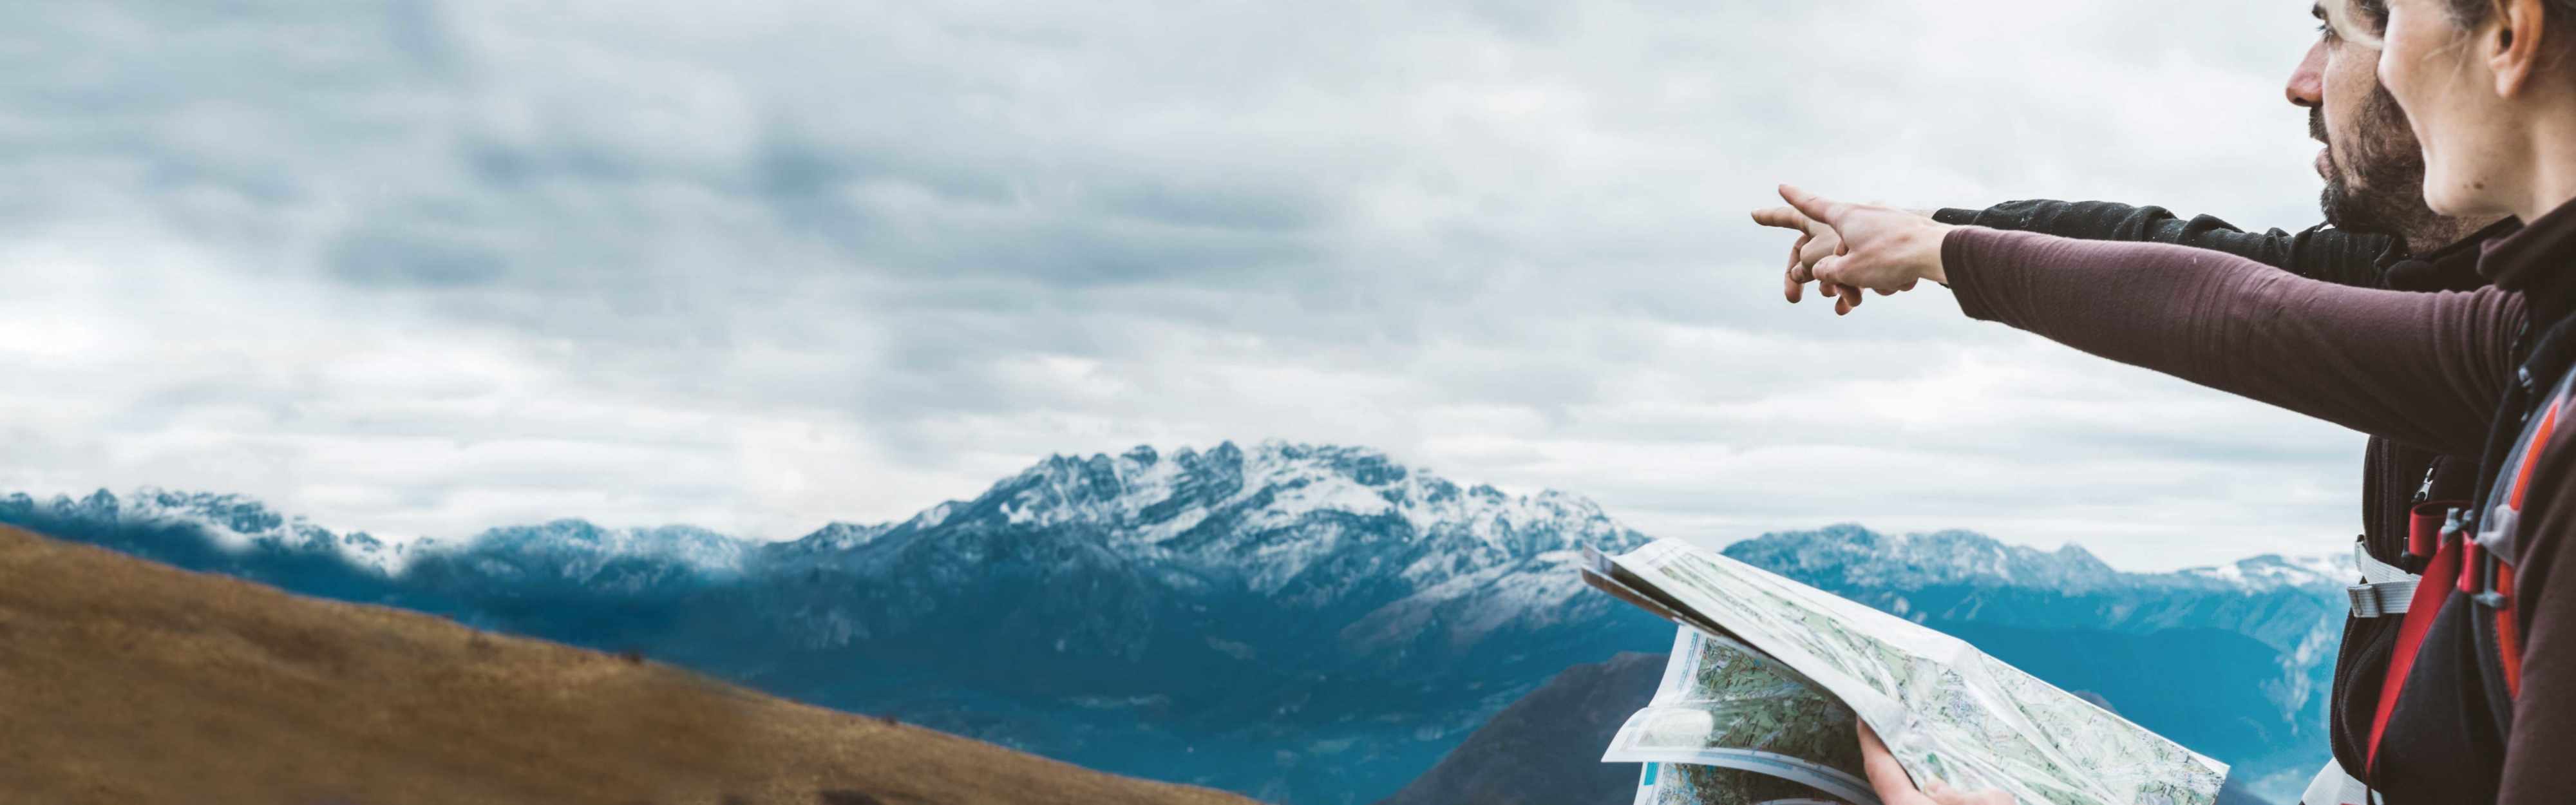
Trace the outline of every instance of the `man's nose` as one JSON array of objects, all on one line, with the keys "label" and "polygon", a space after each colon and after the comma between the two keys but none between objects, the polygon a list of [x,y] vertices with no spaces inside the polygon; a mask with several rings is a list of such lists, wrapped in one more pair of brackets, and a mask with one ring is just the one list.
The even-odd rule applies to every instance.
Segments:
[{"label": "man's nose", "polygon": [[2321,41],[2312,46],[2290,77],[2285,92],[2288,101],[2294,105],[2305,108],[2314,108],[2322,105],[2322,71],[2325,58],[2325,43]]}]

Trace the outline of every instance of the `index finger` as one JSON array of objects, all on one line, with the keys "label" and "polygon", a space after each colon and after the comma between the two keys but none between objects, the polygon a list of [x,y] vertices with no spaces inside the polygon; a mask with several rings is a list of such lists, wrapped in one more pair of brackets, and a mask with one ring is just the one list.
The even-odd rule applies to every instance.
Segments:
[{"label": "index finger", "polygon": [[1797,230],[1803,232],[1808,231],[1813,221],[1794,208],[1786,206],[1775,206],[1752,211],[1752,219],[1758,224],[1765,226]]},{"label": "index finger", "polygon": [[1794,209],[1808,218],[1832,226],[1837,226],[1840,219],[1850,206],[1846,203],[1834,201],[1790,185],[1782,184],[1778,189],[1781,196]]}]

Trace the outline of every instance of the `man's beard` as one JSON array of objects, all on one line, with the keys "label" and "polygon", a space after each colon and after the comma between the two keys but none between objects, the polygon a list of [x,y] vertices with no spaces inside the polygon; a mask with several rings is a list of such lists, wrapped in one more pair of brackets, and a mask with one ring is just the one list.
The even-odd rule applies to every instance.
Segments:
[{"label": "man's beard", "polygon": [[[2409,237],[2439,226],[2443,219],[2426,205],[2422,190],[2425,168],[2421,152],[2411,137],[2410,122],[2386,88],[2376,85],[2358,112],[2359,127],[2341,155],[2332,147],[2320,107],[2311,107],[2311,134],[2327,144],[2328,169],[2320,202],[2326,221],[2341,230]],[[2344,165],[2343,158],[2350,157],[2352,164]]]}]

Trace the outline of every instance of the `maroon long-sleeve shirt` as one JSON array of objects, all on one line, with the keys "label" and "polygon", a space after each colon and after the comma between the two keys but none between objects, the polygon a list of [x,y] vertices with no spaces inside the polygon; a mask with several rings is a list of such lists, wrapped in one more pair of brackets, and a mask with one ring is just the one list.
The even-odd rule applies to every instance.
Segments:
[{"label": "maroon long-sleeve shirt", "polygon": [[2475,457],[2483,446],[2492,409],[2511,374],[2510,343],[2524,319],[2522,296],[2492,287],[2464,292],[2419,293],[2338,285],[2301,278],[2234,255],[2177,246],[2075,240],[1963,227],[1944,239],[1943,260],[1956,299],[1967,316],[2009,324],[2086,351],[2436,451]]},{"label": "maroon long-sleeve shirt", "polygon": [[[2300,278],[2233,255],[2169,245],[2076,240],[1975,228],[1955,229],[1943,242],[1943,265],[1962,312],[2036,333],[2082,350],[2444,453],[2480,455],[2500,394],[2514,379],[2513,343],[2527,321],[2554,322],[2576,303],[2576,205],[2571,204],[2490,247],[2479,269],[2500,286],[2468,292],[2420,293],[2349,287]],[[2523,637],[2522,680],[2495,802],[2510,805],[2568,802],[2576,784],[2576,646],[2576,551],[2561,547],[2576,534],[2576,445],[2576,428],[2561,428],[2533,471],[2514,557],[2517,611]]]}]

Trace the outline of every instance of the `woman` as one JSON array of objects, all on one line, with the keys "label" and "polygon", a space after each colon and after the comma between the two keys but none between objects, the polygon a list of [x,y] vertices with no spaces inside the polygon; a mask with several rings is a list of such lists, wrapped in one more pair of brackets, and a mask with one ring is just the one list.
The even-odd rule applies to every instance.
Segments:
[{"label": "woman", "polygon": [[[2448,216],[2513,215],[2528,226],[2488,246],[2478,269],[2500,288],[2468,293],[2423,294],[2348,288],[2305,280],[2227,255],[2161,245],[2068,240],[1939,224],[1901,210],[1839,203],[1783,186],[1792,207],[1835,230],[1845,251],[1815,264],[1812,279],[1857,302],[1857,288],[1892,294],[1925,278],[1951,286],[1965,314],[2017,326],[2088,351],[2443,452],[2482,456],[2479,491],[2442,529],[2426,528],[2427,568],[2384,683],[2359,775],[2393,804],[2576,802],[2576,547],[2576,426],[2557,428],[2561,418],[2576,419],[2576,233],[2576,0],[2391,0],[2379,73],[2406,112],[2426,153],[2426,202]],[[1916,790],[1871,736],[1863,736],[1875,783],[1890,805],[1994,803],[1994,794]]]}]

